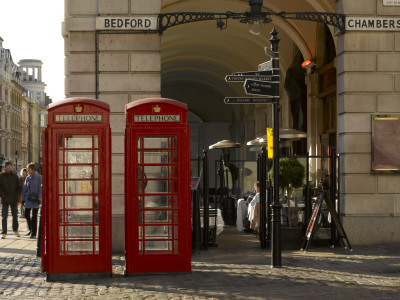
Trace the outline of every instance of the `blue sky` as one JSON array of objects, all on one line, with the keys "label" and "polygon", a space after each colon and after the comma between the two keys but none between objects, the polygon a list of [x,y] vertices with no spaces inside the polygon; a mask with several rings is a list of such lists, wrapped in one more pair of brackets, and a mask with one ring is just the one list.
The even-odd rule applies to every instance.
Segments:
[{"label": "blue sky", "polygon": [[46,93],[52,98],[53,102],[64,99],[64,42],[61,33],[61,26],[64,16],[64,0],[0,0],[0,36],[4,40],[3,47],[11,50],[12,57],[15,63],[22,59],[39,59],[43,62],[42,75],[42,80],[47,84],[46,89]]}]

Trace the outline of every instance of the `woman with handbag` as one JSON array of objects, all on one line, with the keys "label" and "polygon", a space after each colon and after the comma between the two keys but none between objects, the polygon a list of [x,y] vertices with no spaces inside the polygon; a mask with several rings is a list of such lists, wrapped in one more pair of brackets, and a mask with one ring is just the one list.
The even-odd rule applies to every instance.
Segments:
[{"label": "woman with handbag", "polygon": [[[26,179],[25,184],[23,190],[23,200],[25,203],[25,217],[28,224],[29,232],[25,235],[31,238],[36,238],[37,230],[37,216],[42,197],[42,176],[37,173],[37,169],[35,163],[30,163],[27,167],[28,175]],[[31,216],[31,210],[32,212],[32,219]]]},{"label": "woman with handbag", "polygon": [[[27,175],[27,170],[26,168],[22,168],[20,172],[20,176],[19,180],[21,189],[23,192],[23,188],[25,184],[25,182]],[[25,208],[24,203],[22,200],[22,192],[19,199],[20,210],[20,214],[19,218],[24,218],[25,216]]]}]

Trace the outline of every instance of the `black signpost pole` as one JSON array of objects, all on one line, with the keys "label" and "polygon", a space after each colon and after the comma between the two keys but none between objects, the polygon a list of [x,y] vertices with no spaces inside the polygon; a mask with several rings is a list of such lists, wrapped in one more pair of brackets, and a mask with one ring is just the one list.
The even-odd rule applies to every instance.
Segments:
[{"label": "black signpost pole", "polygon": [[271,259],[271,267],[275,268],[279,268],[282,266],[281,259],[281,210],[282,206],[279,202],[279,109],[280,111],[279,102],[279,61],[278,48],[279,40],[277,36],[278,33],[274,27],[271,33],[272,36],[270,40],[271,46],[271,50],[278,56],[272,58],[272,63],[273,75],[277,75],[272,79],[276,82],[274,86],[274,92],[275,100],[273,106],[273,115],[274,119],[273,126],[274,130],[273,139],[273,166],[274,170],[273,174],[274,182],[274,187],[273,196],[274,200],[271,206],[272,210],[272,236]]},{"label": "black signpost pole", "polygon": [[309,222],[311,217],[312,211],[312,206],[311,191],[311,187],[309,177],[309,152],[307,152],[306,167],[306,178],[307,182],[305,188],[305,218],[304,223],[306,227]]},{"label": "black signpost pole", "polygon": [[266,148],[265,145],[262,149],[260,163],[261,168],[260,169],[260,218],[259,227],[260,241],[261,249],[266,249],[267,247],[266,218],[266,189],[267,191],[266,182],[266,176],[267,178],[266,169],[266,161],[267,159]]},{"label": "black signpost pole", "polygon": [[203,225],[203,249],[207,250],[208,249],[209,241],[209,172],[209,166],[207,150],[203,150],[203,186],[204,200],[203,218],[204,216]]}]

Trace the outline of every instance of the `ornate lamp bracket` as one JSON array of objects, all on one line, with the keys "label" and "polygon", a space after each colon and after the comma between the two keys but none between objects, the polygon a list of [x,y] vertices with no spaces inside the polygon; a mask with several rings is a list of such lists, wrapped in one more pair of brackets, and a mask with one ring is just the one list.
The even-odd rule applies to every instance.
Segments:
[{"label": "ornate lamp bracket", "polygon": [[162,33],[167,29],[174,26],[195,22],[213,20],[217,21],[217,27],[222,30],[226,28],[228,19],[236,19],[243,23],[247,23],[252,20],[261,20],[267,23],[272,22],[270,16],[278,16],[284,19],[292,19],[323,23],[324,24],[333,26],[339,30],[343,34],[345,31],[345,15],[341,14],[320,12],[281,12],[277,13],[269,12],[252,12],[236,13],[228,11],[224,13],[202,12],[180,12],[159,14],[158,18],[159,32]]}]

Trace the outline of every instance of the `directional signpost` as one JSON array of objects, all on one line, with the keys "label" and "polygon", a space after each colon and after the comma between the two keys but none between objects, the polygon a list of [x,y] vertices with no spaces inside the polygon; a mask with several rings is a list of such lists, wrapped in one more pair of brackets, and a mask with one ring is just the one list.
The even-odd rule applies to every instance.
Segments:
[{"label": "directional signpost", "polygon": [[271,104],[274,102],[274,98],[268,97],[227,97],[224,99],[224,103],[227,104]]},{"label": "directional signpost", "polygon": [[261,71],[255,71],[241,72],[237,72],[231,74],[233,75],[239,75],[248,76],[252,75],[257,76],[272,76],[272,70],[265,70]]},{"label": "directional signpost", "polygon": [[258,70],[262,72],[266,71],[270,71],[272,74],[272,60],[269,60],[269,61],[262,63],[258,66]]},{"label": "directional signpost", "polygon": [[265,81],[253,80],[247,79],[244,84],[244,87],[247,94],[258,95],[268,95],[272,97],[274,93],[274,89],[277,83],[273,82]]},{"label": "directional signpost", "polygon": [[265,49],[265,53],[271,57],[272,58],[276,58],[278,57],[277,53],[273,52],[270,48],[266,47],[263,49]]},{"label": "directional signpost", "polygon": [[248,79],[257,80],[267,81],[271,81],[273,78],[272,76],[262,75],[227,75],[224,79],[228,82],[244,82]]},{"label": "directional signpost", "polygon": [[[274,119],[273,124],[273,175],[274,179],[273,196],[273,203],[271,206],[272,212],[270,216],[272,225],[272,233],[270,237],[272,242],[271,247],[271,267],[281,267],[281,210],[282,206],[279,201],[279,107],[279,55],[278,48],[279,40],[277,36],[278,33],[275,28],[271,31],[272,36],[270,40],[271,48],[265,47],[265,53],[272,58],[268,61],[263,63],[258,66],[258,71],[238,72],[226,76],[225,79],[228,82],[244,82],[244,86],[246,94],[263,96],[264,97],[227,97],[223,100],[225,104],[273,104],[273,113]],[[264,247],[267,237],[264,229],[260,234],[261,247]],[[266,207],[265,198],[260,201],[261,216],[265,215]],[[265,218],[259,226],[265,228],[266,223]],[[261,168],[266,169],[265,159]],[[261,191],[264,196],[264,191]]]}]

